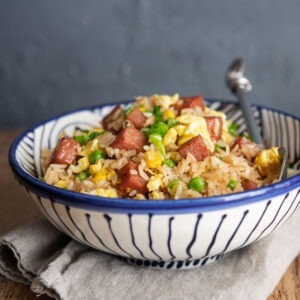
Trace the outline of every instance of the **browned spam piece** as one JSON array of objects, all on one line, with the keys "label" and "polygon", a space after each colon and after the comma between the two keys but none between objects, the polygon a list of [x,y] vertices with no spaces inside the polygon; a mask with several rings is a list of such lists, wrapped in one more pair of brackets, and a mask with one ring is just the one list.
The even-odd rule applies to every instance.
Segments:
[{"label": "browned spam piece", "polygon": [[174,106],[175,109],[179,111],[180,111],[185,108],[193,108],[200,107],[203,111],[205,107],[203,96],[197,95],[195,96],[187,97],[183,97],[180,99],[178,101]]},{"label": "browned spam piece", "polygon": [[55,149],[52,154],[51,161],[50,159],[50,164],[55,164],[53,163],[60,164],[65,164],[69,165],[71,164],[75,161],[80,144],[78,142],[71,138],[67,136],[65,136],[59,140]]},{"label": "browned spam piece", "polygon": [[220,139],[221,139],[222,133],[223,121],[221,117],[213,116],[204,117],[204,118],[207,124],[208,131],[210,135],[211,139],[216,141]]},{"label": "browned spam piece", "polygon": [[124,119],[124,109],[119,105],[117,105],[107,116],[103,118],[102,123],[103,128],[106,130],[111,132],[115,134],[119,132],[121,130]]},{"label": "browned spam piece", "polygon": [[253,181],[248,179],[245,179],[242,183],[242,188],[243,186],[244,190],[251,190],[257,188],[257,184]]},{"label": "browned spam piece", "polygon": [[252,159],[254,159],[258,153],[262,150],[261,146],[244,137],[238,137],[234,143],[233,147],[237,145],[241,148],[243,152],[243,148],[249,148],[253,154]]},{"label": "browned spam piece", "polygon": [[110,147],[115,148],[127,150],[135,150],[139,152],[143,151],[143,147],[147,142],[145,137],[143,133],[137,129],[135,128],[130,127],[126,127],[118,134],[115,140],[110,146]]},{"label": "browned spam piece", "polygon": [[192,108],[201,107],[203,110],[205,106],[203,97],[199,95],[195,96],[187,97],[180,98],[183,100],[183,105],[181,109],[188,108]]},{"label": "browned spam piece", "polygon": [[128,195],[132,190],[136,190],[136,191],[145,195],[148,192],[147,187],[147,181],[144,179],[138,174],[133,174],[130,172],[133,171],[136,173],[138,172],[138,169],[136,164],[131,161],[129,161],[126,165],[117,172],[118,178],[120,182],[117,186],[118,191],[122,194]]},{"label": "browned spam piece", "polygon": [[146,118],[140,110],[136,107],[128,114],[129,115],[125,118],[128,120],[135,126],[135,128],[139,129],[143,128],[143,126],[146,120]]},{"label": "browned spam piece", "polygon": [[212,154],[210,150],[207,147],[205,143],[200,135],[199,135],[184,143],[178,150],[178,151],[183,158],[186,158],[188,153],[192,154],[195,158],[196,160],[200,161],[204,159],[206,157],[211,155]]}]

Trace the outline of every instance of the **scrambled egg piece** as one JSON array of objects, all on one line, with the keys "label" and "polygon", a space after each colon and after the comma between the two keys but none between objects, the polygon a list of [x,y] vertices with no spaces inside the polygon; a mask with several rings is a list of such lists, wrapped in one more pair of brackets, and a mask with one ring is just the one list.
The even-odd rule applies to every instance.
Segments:
[{"label": "scrambled egg piece", "polygon": [[177,137],[177,133],[176,129],[172,128],[170,128],[167,132],[162,141],[163,145],[166,146],[170,145],[171,144],[175,144],[176,142]]},{"label": "scrambled egg piece", "polygon": [[92,139],[94,140],[89,141],[85,146],[83,150],[79,153],[79,155],[84,156],[89,156],[93,151],[94,153],[94,151],[99,149],[98,142],[98,140],[96,139]]},{"label": "scrambled egg piece", "polygon": [[71,165],[70,167],[73,173],[79,173],[86,170],[90,165],[88,157],[84,157],[78,160],[78,165],[76,166]]},{"label": "scrambled egg piece", "polygon": [[159,190],[161,183],[162,185],[162,180],[161,180],[163,176],[162,174],[158,174],[153,176],[152,176],[147,184],[147,187],[150,192],[157,190]]},{"label": "scrambled egg piece", "polygon": [[119,196],[118,195],[115,189],[110,189],[112,188],[107,189],[103,188],[97,188],[96,190],[95,188],[96,195],[100,196],[105,197],[115,198]]},{"label": "scrambled egg piece", "polygon": [[151,196],[151,198],[154,200],[159,200],[163,199],[163,194],[164,193],[155,191],[151,193],[152,198]]},{"label": "scrambled egg piece", "polygon": [[61,180],[60,180],[55,184],[53,185],[60,188],[67,188],[68,184],[67,181]]},{"label": "scrambled egg piece", "polygon": [[282,158],[278,151],[278,147],[273,147],[270,149],[263,150],[259,152],[255,159],[255,162],[257,165],[259,173],[263,176],[268,176],[269,174],[273,174],[279,172],[281,166],[281,162]]},{"label": "scrambled egg piece", "polygon": [[179,99],[179,94],[174,94],[173,96],[165,95],[154,95],[151,97],[154,105],[160,105],[163,110],[165,110],[169,109],[170,106],[176,103]]},{"label": "scrambled egg piece", "polygon": [[188,113],[180,116],[176,118],[177,121],[186,126],[184,132],[184,133],[181,139],[179,139],[178,144],[179,146],[196,136],[199,135],[203,138],[209,150],[213,152],[214,150],[214,144],[211,140],[206,121],[203,117],[194,116]]},{"label": "scrambled egg piece", "polygon": [[152,168],[159,168],[162,164],[162,160],[161,156],[157,151],[149,150],[145,152],[145,160],[147,167]]}]

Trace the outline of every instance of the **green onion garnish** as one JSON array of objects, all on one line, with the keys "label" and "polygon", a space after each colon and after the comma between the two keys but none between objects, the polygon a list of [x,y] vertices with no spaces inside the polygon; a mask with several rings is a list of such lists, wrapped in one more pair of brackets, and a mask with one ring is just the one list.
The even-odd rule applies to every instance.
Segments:
[{"label": "green onion garnish", "polygon": [[221,146],[218,144],[216,144],[215,147],[215,151],[217,151],[219,149],[223,150],[224,152],[226,148],[222,146]]},{"label": "green onion garnish", "polygon": [[133,104],[131,107],[130,105],[130,107],[126,109],[124,113],[125,117],[127,117],[134,108]]},{"label": "green onion garnish", "polygon": [[154,123],[151,127],[151,134],[157,134],[163,137],[167,133],[168,129],[169,129],[167,124],[160,122],[156,123]]},{"label": "green onion garnish", "polygon": [[233,122],[229,125],[228,129],[229,133],[234,136],[238,136],[237,135],[238,124]]},{"label": "green onion garnish", "polygon": [[253,141],[253,140],[249,133],[244,132],[240,134],[240,137],[244,137],[251,141]]},{"label": "green onion garnish", "polygon": [[98,132],[95,131],[93,132],[89,135],[89,137],[91,140],[94,139],[98,136],[102,134],[103,133],[105,132],[100,132],[102,133]]},{"label": "green onion garnish", "polygon": [[147,136],[154,135],[158,135],[162,137],[166,134],[169,128],[168,125],[162,122],[157,122],[159,123],[154,123],[153,125],[149,127],[145,127],[140,130]]},{"label": "green onion garnish", "polygon": [[162,114],[161,108],[158,104],[157,106],[154,106],[153,109],[153,114],[155,117],[155,122],[159,122],[162,121],[163,117],[163,112]]},{"label": "green onion garnish", "polygon": [[168,126],[168,128],[170,128],[178,124],[178,120],[177,122],[176,119],[168,118],[170,119],[167,119],[166,123]]},{"label": "green onion garnish", "polygon": [[166,151],[164,146],[162,142],[162,137],[160,135],[156,134],[153,134],[149,135],[149,137],[148,142],[153,144],[155,147],[161,154],[165,159],[166,156]]},{"label": "green onion garnish", "polygon": [[205,189],[206,184],[204,179],[201,177],[194,177],[193,180],[192,178],[188,184],[188,188],[195,191],[200,192]]}]

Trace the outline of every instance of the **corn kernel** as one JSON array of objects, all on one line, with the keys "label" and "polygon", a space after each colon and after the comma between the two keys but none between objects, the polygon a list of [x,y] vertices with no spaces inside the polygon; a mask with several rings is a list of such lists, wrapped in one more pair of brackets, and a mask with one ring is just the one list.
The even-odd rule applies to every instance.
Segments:
[{"label": "corn kernel", "polygon": [[96,189],[95,190],[95,191],[98,196],[114,198],[118,197],[118,195],[115,189],[110,189],[98,188]]},{"label": "corn kernel", "polygon": [[159,168],[162,164],[162,159],[160,155],[157,151],[149,150],[145,153],[145,160],[147,167],[152,168]]},{"label": "corn kernel", "polygon": [[80,159],[79,158],[77,166],[70,166],[71,169],[73,173],[79,173],[87,169],[90,165],[88,157],[84,157]]},{"label": "corn kernel", "polygon": [[102,168],[99,172],[96,173],[96,175],[94,175],[93,179],[92,179],[94,183],[96,183],[101,180],[106,180],[107,178],[107,173],[106,169]]},{"label": "corn kernel", "polygon": [[175,118],[175,114],[173,110],[169,109],[168,109],[164,111],[163,114],[163,119],[165,120],[169,119],[173,119]]},{"label": "corn kernel", "polygon": [[55,184],[53,185],[60,188],[67,188],[68,185],[66,181],[62,180],[60,180]]},{"label": "corn kernel", "polygon": [[93,175],[94,175],[102,169],[102,165],[101,160],[97,160],[99,161],[95,164],[90,165],[89,170],[90,174]]},{"label": "corn kernel", "polygon": [[139,106],[139,110],[142,112],[145,112],[146,111],[146,107],[142,106]]}]

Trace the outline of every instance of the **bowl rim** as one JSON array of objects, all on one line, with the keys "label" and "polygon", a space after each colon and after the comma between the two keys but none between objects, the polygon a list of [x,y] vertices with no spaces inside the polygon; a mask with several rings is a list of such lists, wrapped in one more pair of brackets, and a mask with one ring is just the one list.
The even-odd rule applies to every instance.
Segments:
[{"label": "bowl rim", "polygon": [[[119,104],[124,105],[131,103],[134,99],[119,101],[84,107],[65,112],[37,123],[24,131],[12,142],[8,154],[9,162],[15,176],[31,190],[40,196],[50,198],[54,201],[70,206],[95,210],[107,210],[142,213],[155,211],[161,213],[173,211],[183,210],[187,212],[197,209],[214,210],[221,208],[231,208],[239,205],[250,204],[285,194],[294,189],[299,188],[300,184],[300,173],[293,176],[280,182],[276,183],[249,191],[240,192],[218,196],[205,197],[201,198],[185,198],[176,200],[172,199],[162,200],[141,200],[121,198],[110,198],[92,195],[83,194],[78,192],[61,189],[48,184],[29,174],[21,167],[16,158],[16,151],[18,146],[25,136],[32,132],[37,128],[51,121],[82,111],[92,111],[96,109],[101,109],[106,106],[111,106]],[[262,105],[252,104],[259,109],[266,109],[273,112],[277,112],[293,118],[300,122],[300,118],[294,115],[281,110]],[[237,101],[205,98],[205,101],[210,103],[217,102],[224,104],[232,104],[237,105]]]}]

